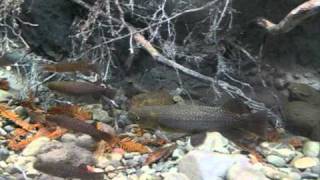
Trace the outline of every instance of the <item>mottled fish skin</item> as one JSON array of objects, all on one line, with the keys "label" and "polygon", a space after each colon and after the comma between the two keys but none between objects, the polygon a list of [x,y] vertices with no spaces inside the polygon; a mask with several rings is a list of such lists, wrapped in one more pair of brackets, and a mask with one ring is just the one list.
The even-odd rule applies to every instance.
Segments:
[{"label": "mottled fish skin", "polygon": [[86,82],[65,81],[64,81],[55,81],[48,83],[48,85],[47,85],[50,90],[53,90],[62,93],[75,96],[95,95],[105,95],[110,98],[113,98],[115,94],[115,91],[109,88],[101,86]]},{"label": "mottled fish skin", "polygon": [[158,125],[170,128],[177,129],[185,131],[194,132],[198,131],[219,130],[232,127],[236,127],[243,123],[241,116],[224,110],[218,107],[203,106],[189,105],[169,105],[165,106],[145,106],[140,108],[130,109],[131,117],[134,117],[136,122],[143,125],[147,124],[148,127],[153,127],[158,124]]}]

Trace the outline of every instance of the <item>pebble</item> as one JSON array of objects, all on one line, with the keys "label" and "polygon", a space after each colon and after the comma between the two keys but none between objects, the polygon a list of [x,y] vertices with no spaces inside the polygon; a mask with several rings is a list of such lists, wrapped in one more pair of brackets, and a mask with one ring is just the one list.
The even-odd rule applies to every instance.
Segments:
[{"label": "pebble", "polygon": [[40,150],[44,145],[49,143],[50,141],[50,139],[46,137],[40,137],[34,140],[29,144],[28,144],[22,152],[22,155],[27,156],[33,156],[37,155],[40,151]]},{"label": "pebble", "polygon": [[0,168],[5,169],[9,166],[8,165],[5,161],[0,161]]},{"label": "pebble", "polygon": [[2,128],[0,128],[0,135],[2,136],[6,136],[8,133]]},{"label": "pebble", "polygon": [[86,134],[83,134],[79,136],[78,137],[76,140],[76,145],[77,145],[86,149],[90,150],[94,150],[94,149],[96,146],[96,142],[91,136]]},{"label": "pebble", "polygon": [[130,153],[125,153],[123,157],[125,157],[123,158],[127,160],[128,159],[132,159],[136,156],[141,156],[140,153],[134,152]]},{"label": "pebble", "polygon": [[179,173],[163,173],[162,176],[164,180],[189,180],[189,179],[185,174]]},{"label": "pebble", "polygon": [[266,157],[266,161],[269,162],[269,163],[274,165],[278,167],[282,167],[286,165],[286,161],[282,158],[278,156],[272,155],[270,155]]},{"label": "pebble", "polygon": [[245,165],[245,166],[238,163],[236,164],[234,164],[228,171],[226,180],[244,180],[248,179],[253,180],[267,180],[267,177],[261,172],[255,169],[254,168],[247,165]]},{"label": "pebble", "polygon": [[109,164],[110,166],[110,162],[111,163],[109,159],[103,156],[98,156],[100,157],[96,158],[96,166],[100,168],[106,168]]},{"label": "pebble", "polygon": [[311,168],[311,171],[316,174],[320,175],[320,164],[318,164],[318,165]]},{"label": "pebble", "polygon": [[6,160],[8,158],[9,154],[9,150],[6,148],[2,147],[1,149],[0,147],[0,161]]},{"label": "pebble", "polygon": [[179,159],[183,157],[184,155],[184,151],[182,149],[178,149],[178,148],[174,150],[172,154],[172,157],[176,159]]},{"label": "pebble", "polygon": [[315,157],[319,156],[320,152],[320,143],[318,142],[313,141],[310,141],[306,142],[303,146],[303,152],[305,156],[314,157]]},{"label": "pebble", "polygon": [[155,173],[155,169],[152,169],[148,166],[142,166],[144,167],[140,168],[141,172],[145,173],[146,174],[154,174]]},{"label": "pebble", "polygon": [[14,130],[16,129],[11,125],[6,125],[3,129],[7,132],[9,133],[13,131]]},{"label": "pebble", "polygon": [[319,159],[310,157],[302,157],[304,158],[295,159],[292,163],[295,168],[300,169],[305,169],[313,167],[318,165],[319,163]]},{"label": "pebble", "polygon": [[228,143],[229,143],[228,139],[227,139],[220,134],[221,133],[215,132],[209,132],[205,134],[207,135],[206,136],[203,143],[200,145],[196,147],[196,149],[204,151],[212,152],[212,151],[224,153],[229,153],[226,147],[227,147]]},{"label": "pebble", "polygon": [[65,143],[76,142],[77,138],[76,135],[69,133],[64,134],[61,138],[61,141]]},{"label": "pebble", "polygon": [[203,179],[222,178],[226,176],[228,170],[233,164],[238,163],[244,164],[249,164],[249,159],[242,155],[232,155],[217,153],[203,151],[195,150],[190,152],[179,161],[178,166],[179,172],[183,173],[191,179]]},{"label": "pebble", "polygon": [[139,177],[139,180],[156,180],[156,177],[153,175],[147,173],[143,173],[145,174],[141,174]]}]

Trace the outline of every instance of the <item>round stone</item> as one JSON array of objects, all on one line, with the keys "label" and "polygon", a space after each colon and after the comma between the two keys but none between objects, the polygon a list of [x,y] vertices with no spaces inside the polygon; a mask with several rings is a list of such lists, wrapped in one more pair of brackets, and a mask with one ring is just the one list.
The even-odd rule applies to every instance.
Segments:
[{"label": "round stone", "polygon": [[319,163],[319,159],[311,157],[302,157],[304,158],[297,159],[293,161],[293,166],[298,169],[305,169],[313,167],[318,165]]},{"label": "round stone", "polygon": [[0,148],[0,161],[6,160],[8,157],[10,153],[9,153],[8,149],[3,147],[4,148]]},{"label": "round stone", "polygon": [[274,165],[278,167],[282,167],[286,165],[286,161],[282,158],[278,156],[272,155],[270,155],[266,157],[267,162],[269,162],[269,163]]},{"label": "round stone", "polygon": [[313,141],[309,141],[305,143],[303,147],[303,152],[305,156],[313,157],[317,157],[320,153],[320,143],[318,142]]}]

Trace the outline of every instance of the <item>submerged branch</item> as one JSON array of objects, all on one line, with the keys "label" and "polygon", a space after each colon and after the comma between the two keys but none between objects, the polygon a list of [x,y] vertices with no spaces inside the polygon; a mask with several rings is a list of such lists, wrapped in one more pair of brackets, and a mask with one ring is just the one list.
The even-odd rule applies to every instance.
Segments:
[{"label": "submerged branch", "polygon": [[267,32],[274,35],[279,34],[286,33],[290,31],[307,19],[319,13],[320,11],[320,0],[310,0],[300,5],[291,11],[290,11],[288,15],[277,24],[274,23],[264,18],[258,18],[256,22],[259,26],[263,27]]}]

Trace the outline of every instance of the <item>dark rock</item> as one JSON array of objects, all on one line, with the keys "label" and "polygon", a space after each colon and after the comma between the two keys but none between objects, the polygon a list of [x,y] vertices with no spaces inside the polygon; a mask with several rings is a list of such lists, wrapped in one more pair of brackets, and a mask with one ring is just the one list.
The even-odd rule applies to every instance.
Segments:
[{"label": "dark rock", "polygon": [[295,83],[293,83],[288,86],[288,88],[291,102],[292,101],[302,101],[315,105],[320,105],[320,92],[309,86],[310,85]]},{"label": "dark rock", "polygon": [[288,128],[294,132],[318,141],[320,140],[320,118],[319,120],[320,114],[320,110],[318,106],[316,106],[300,101],[289,102],[285,107],[285,112],[287,120],[287,124]]},{"label": "dark rock", "polygon": [[0,148],[0,161],[6,160],[8,158],[9,154],[9,153],[8,149],[3,147],[4,148]]},{"label": "dark rock", "polygon": [[37,156],[37,159],[33,166],[38,170],[48,174],[60,177],[67,178],[72,178],[95,179],[102,179],[101,174],[97,174],[91,173],[85,170],[85,165],[93,165],[95,161],[94,162],[93,154],[89,151],[83,148],[77,146],[73,144],[68,144],[56,142],[46,145],[42,149],[41,153]]},{"label": "dark rock", "polygon": [[70,28],[72,24],[74,18],[77,11],[77,6],[70,1],[60,0],[51,1],[33,0],[25,0],[22,6],[22,12],[20,18],[26,22],[28,22],[39,25],[36,27],[21,23],[20,26],[22,30],[22,35],[31,47],[36,51],[51,57],[57,57],[57,53],[66,53],[70,48],[70,42],[69,38]]}]

